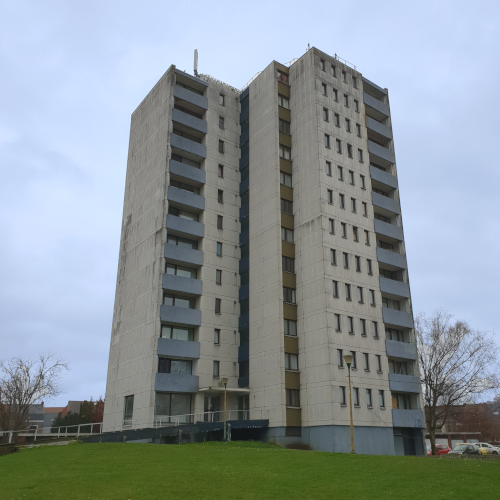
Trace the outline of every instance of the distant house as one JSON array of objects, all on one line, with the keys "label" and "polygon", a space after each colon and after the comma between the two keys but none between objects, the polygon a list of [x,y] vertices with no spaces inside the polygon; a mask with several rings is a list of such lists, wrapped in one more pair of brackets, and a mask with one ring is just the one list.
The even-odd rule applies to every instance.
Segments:
[{"label": "distant house", "polygon": [[68,404],[64,407],[45,407],[43,402],[39,405],[32,405],[35,406],[40,406],[42,410],[42,413],[36,415],[43,417],[40,419],[32,422],[31,417],[31,411],[30,414],[30,425],[38,425],[39,432],[49,433],[53,422],[58,416],[60,413],[62,417],[65,417],[69,412],[74,413],[79,413],[82,401],[68,401]]}]

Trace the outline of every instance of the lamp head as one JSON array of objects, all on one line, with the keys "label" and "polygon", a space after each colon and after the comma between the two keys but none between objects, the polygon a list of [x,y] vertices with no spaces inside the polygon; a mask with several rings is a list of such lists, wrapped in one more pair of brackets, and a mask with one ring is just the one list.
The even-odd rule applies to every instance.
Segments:
[{"label": "lamp head", "polygon": [[221,380],[222,384],[225,385],[228,383],[228,379],[227,377],[223,377]]},{"label": "lamp head", "polygon": [[343,358],[348,367],[350,367],[352,363],[353,358],[352,354],[348,353],[350,354],[345,354],[344,353]]}]

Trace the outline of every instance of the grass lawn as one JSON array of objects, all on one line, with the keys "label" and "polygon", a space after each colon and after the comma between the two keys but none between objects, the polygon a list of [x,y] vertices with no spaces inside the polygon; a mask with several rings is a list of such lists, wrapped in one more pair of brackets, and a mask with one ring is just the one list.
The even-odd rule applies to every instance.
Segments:
[{"label": "grass lawn", "polygon": [[0,499],[42,500],[47,499],[117,499],[121,500],[174,499],[377,499],[455,499],[500,498],[500,462],[463,461],[421,457],[397,457],[337,454],[283,449],[274,445],[249,442],[209,443],[178,445],[129,444],[76,444],[29,449],[0,458]]}]

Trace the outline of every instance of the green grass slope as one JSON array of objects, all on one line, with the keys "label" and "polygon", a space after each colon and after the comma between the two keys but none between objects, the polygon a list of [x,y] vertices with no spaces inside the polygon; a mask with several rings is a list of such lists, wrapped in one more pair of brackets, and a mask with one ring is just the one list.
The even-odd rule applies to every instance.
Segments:
[{"label": "green grass slope", "polygon": [[112,499],[121,500],[174,499],[388,499],[451,499],[500,498],[500,462],[463,461],[421,457],[397,457],[336,454],[283,449],[269,444],[245,442],[227,443],[211,443],[180,445],[124,444],[80,444],[35,448],[0,457],[0,499],[42,500],[47,499]]}]

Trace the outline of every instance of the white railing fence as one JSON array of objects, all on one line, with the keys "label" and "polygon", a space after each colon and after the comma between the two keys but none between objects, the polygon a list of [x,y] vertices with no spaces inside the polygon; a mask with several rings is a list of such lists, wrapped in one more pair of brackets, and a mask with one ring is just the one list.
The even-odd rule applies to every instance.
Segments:
[{"label": "white railing fence", "polygon": [[36,427],[28,429],[16,430],[0,431],[0,435],[3,437],[8,436],[8,443],[12,443],[14,436],[33,437],[35,442],[37,437],[46,436],[61,438],[60,437],[78,437],[82,435],[98,434],[102,433],[102,422],[98,423],[87,423],[56,427],[52,426],[44,427]]}]

